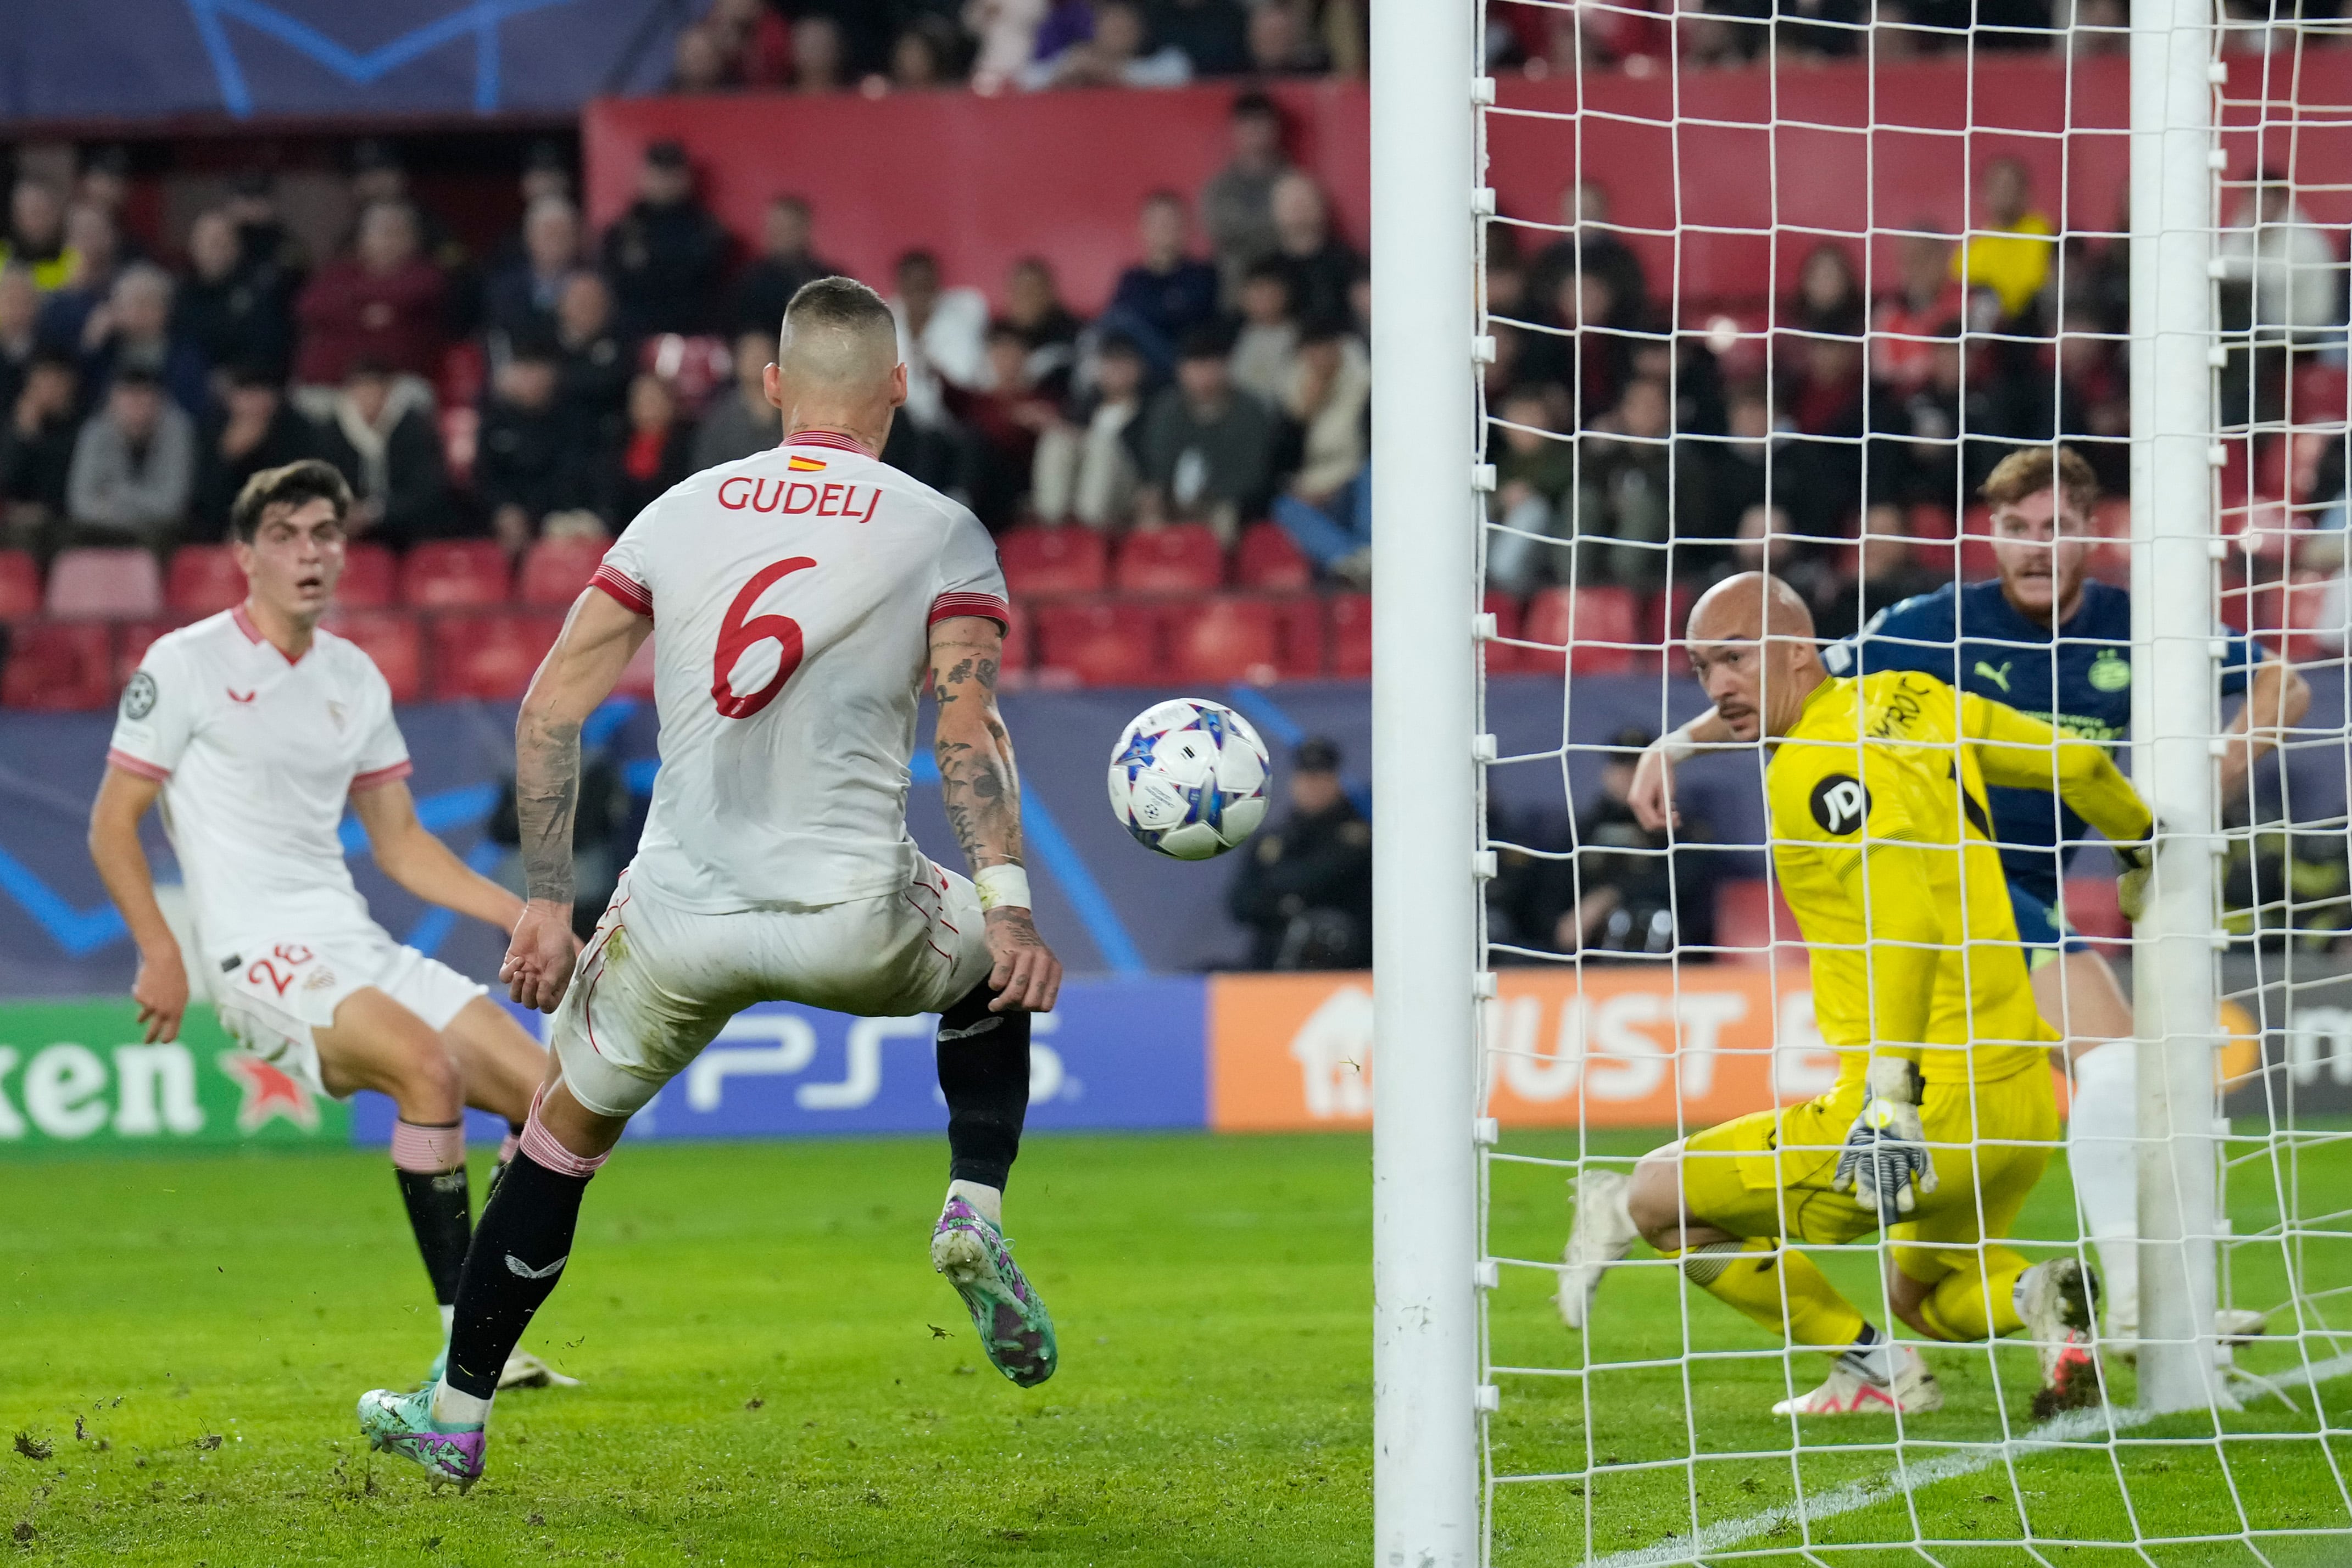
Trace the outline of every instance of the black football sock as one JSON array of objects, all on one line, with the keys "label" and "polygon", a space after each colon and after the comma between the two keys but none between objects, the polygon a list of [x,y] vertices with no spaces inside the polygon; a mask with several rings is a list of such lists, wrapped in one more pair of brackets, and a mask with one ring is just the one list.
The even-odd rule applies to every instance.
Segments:
[{"label": "black football sock", "polygon": [[941,1014],[937,1048],[939,1082],[948,1105],[951,1181],[966,1181],[1002,1190],[1018,1152],[1029,1097],[1032,1014],[1023,1011],[992,1013],[988,1007],[994,995],[984,981]]},{"label": "black football sock", "polygon": [[467,1173],[464,1162],[462,1123],[441,1125],[411,1124],[404,1120],[395,1124],[394,1142],[395,1177],[438,1304],[446,1307],[456,1301],[461,1270],[470,1240],[471,1211]]},{"label": "black football sock", "polygon": [[485,1207],[495,1195],[516,1152],[524,1128],[523,1124],[509,1121],[509,1132],[501,1145],[486,1186]]},{"label": "black football sock", "polygon": [[446,1376],[450,1387],[486,1401],[495,1396],[500,1374],[533,1314],[558,1284],[571,1249],[581,1203],[591,1174],[601,1161],[571,1160],[576,1174],[548,1168],[528,1145],[507,1166],[506,1175],[484,1211],[463,1270]]}]

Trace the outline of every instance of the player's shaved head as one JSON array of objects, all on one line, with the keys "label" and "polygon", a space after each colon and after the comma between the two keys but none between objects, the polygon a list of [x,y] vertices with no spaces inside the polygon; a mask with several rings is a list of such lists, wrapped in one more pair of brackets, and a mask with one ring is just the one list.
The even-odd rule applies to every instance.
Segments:
[{"label": "player's shaved head", "polygon": [[1826,679],[1815,643],[1812,617],[1803,600],[1785,582],[1765,572],[1746,572],[1717,583],[1694,607],[1685,636],[1694,670],[1721,719],[1738,740],[1768,738],[1788,733],[1815,689]]},{"label": "player's shaved head", "polygon": [[788,380],[807,393],[870,392],[887,380],[898,361],[897,325],[888,306],[873,288],[854,279],[835,276],[813,280],[796,292],[786,309],[780,334],[778,365]]},{"label": "player's shaved head", "polygon": [[1761,571],[1739,573],[1718,583],[1700,598],[1691,612],[1686,635],[1688,642],[1755,641],[1765,637],[1811,640],[1815,632],[1811,615],[1802,598],[1785,581]]}]

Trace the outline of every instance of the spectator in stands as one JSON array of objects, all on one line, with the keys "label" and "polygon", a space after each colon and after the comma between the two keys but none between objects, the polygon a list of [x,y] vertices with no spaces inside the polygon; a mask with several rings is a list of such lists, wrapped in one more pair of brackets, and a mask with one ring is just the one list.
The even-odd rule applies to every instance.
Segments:
[{"label": "spectator in stands", "polygon": [[162,552],[175,543],[185,519],[195,477],[194,424],[152,373],[140,366],[125,366],[116,373],[103,402],[83,425],[75,444],[67,493],[68,522],[64,546],[142,546]]},{"label": "spectator in stands", "polygon": [[140,367],[160,382],[191,417],[200,416],[209,403],[208,363],[189,338],[173,331],[173,281],[170,274],[150,262],[135,262],[119,272],[108,299],[86,322],[84,385],[90,396],[99,396],[122,369]]},{"label": "spectator in stands", "polygon": [[892,44],[890,57],[890,84],[896,90],[927,90],[961,83],[963,37],[945,16],[931,14],[918,16],[898,32]]},{"label": "spectator in stands", "polygon": [[1843,246],[1825,241],[1812,247],[1801,266],[1797,290],[1790,313],[1790,325],[1805,333],[1861,336],[1867,312],[1860,280]]},{"label": "spectator in stands", "polygon": [[533,141],[525,151],[519,185],[520,199],[526,213],[533,204],[551,196],[572,200],[576,194],[571,162],[561,141],[549,136]]},{"label": "spectator in stands", "polygon": [[1192,65],[1181,49],[1165,45],[1147,52],[1148,23],[1139,0],[1096,0],[1091,35],[1034,62],[1021,77],[1024,88],[1114,86],[1160,88],[1183,86],[1192,79]]},{"label": "spectator in stands", "polygon": [[1666,543],[1677,534],[1677,520],[1707,516],[1706,461],[1692,444],[1675,437],[1670,392],[1662,382],[1644,378],[1630,382],[1619,407],[1584,436],[1576,530],[1576,580],[1582,584],[1612,582],[1648,589],[1663,586],[1671,573]]},{"label": "spectator in stands", "polygon": [[[1646,309],[1646,278],[1639,259],[1612,227],[1612,204],[1606,187],[1588,179],[1567,188],[1560,199],[1560,220],[1567,232],[1537,254],[1528,269],[1527,288],[1529,298],[1547,308],[1560,296],[1562,281],[1579,273],[1604,279],[1612,303],[1612,317],[1627,323],[1640,319]],[[1561,311],[1552,323],[1564,326],[1575,318]]]},{"label": "spectator in stands", "polygon": [[698,24],[681,27],[674,43],[671,70],[666,90],[676,95],[706,94],[728,90],[732,85],[725,46],[710,27]]},{"label": "spectator in stands", "polygon": [[[1283,149],[1284,123],[1278,105],[1263,92],[1248,91],[1237,96],[1229,113],[1230,156],[1227,162],[1202,188],[1198,204],[1220,272],[1224,304],[1238,308],[1243,283],[1251,267],[1273,256],[1280,246],[1272,212],[1273,187],[1292,169]],[[1281,7],[1262,5],[1261,12]]]},{"label": "spectator in stands", "polygon": [[1310,175],[1294,170],[1278,178],[1269,197],[1277,241],[1276,256],[1290,275],[1293,307],[1302,320],[1348,317],[1351,313],[1350,288],[1366,269],[1361,256],[1330,231],[1328,204],[1321,190]]},{"label": "spectator in stands", "polygon": [[1095,19],[1094,0],[1045,0],[1045,8],[1037,26],[1027,58],[1030,63],[1052,60],[1072,45],[1088,41],[1093,36]]},{"label": "spectator in stands", "polygon": [[[2241,201],[2217,247],[2226,285],[2221,300],[2223,328],[2251,329],[2251,363],[2245,347],[2235,347],[2223,378],[2222,419],[2239,424],[2250,417],[2274,422],[2284,415],[2290,362],[2294,351],[2331,348],[2341,355],[2345,267],[2332,241],[2294,198],[2292,184],[2280,171],[2261,170],[2252,197]],[[2247,412],[2250,382],[2252,412]]]},{"label": "spectator in stands", "polygon": [[483,416],[475,470],[475,492],[489,516],[496,538],[511,553],[520,552],[536,535],[548,514],[582,507],[590,502],[589,447],[558,402],[560,364],[553,344],[528,339],[518,346],[494,379],[493,394]]},{"label": "spectator in stands", "polygon": [[1299,433],[1298,465],[1286,487],[1290,495],[1313,506],[1328,506],[1359,476],[1368,461],[1369,401],[1371,382],[1369,358],[1344,321],[1328,319],[1309,323],[1301,333],[1297,365],[1281,406]]},{"label": "spectator in stands", "polygon": [[[1827,580],[1825,596],[1813,605],[1816,634],[1825,642],[1851,636],[1873,617],[1912,596],[1933,591],[1951,580],[1949,570],[1940,574],[1918,561],[1904,511],[1897,506],[1883,503],[1870,507],[1864,515],[1862,533],[1852,551],[1853,570],[1840,570]],[[1841,556],[1847,553],[1843,547],[1832,547]]]},{"label": "spectator in stands", "polygon": [[1230,915],[1252,932],[1247,967],[1263,970],[1361,968],[1370,958],[1371,829],[1348,795],[1339,775],[1340,753],[1335,742],[1318,737],[1300,741],[1291,758],[1287,814],[1259,831],[1246,849],[1227,894]]},{"label": "spectator in stands", "polygon": [[733,344],[734,387],[730,394],[713,399],[696,430],[691,449],[691,465],[697,472],[775,447],[782,438],[781,413],[767,400],[763,386],[764,367],[773,357],[778,338],[774,330],[747,330],[739,334]]},{"label": "spectator in stands", "polygon": [[1250,73],[1261,78],[1324,74],[1328,69],[1328,55],[1305,33],[1297,9],[1284,3],[1260,3],[1249,13],[1247,42]]},{"label": "spectator in stands", "polygon": [[948,389],[983,390],[989,370],[984,340],[989,320],[987,300],[976,288],[943,287],[937,258],[929,251],[918,249],[902,254],[896,267],[897,291],[888,303],[898,326],[899,351],[908,371],[905,419],[926,432],[942,431],[951,423],[945,401]]},{"label": "spectator in stands", "polygon": [[583,230],[578,210],[568,196],[554,195],[540,197],[527,208],[522,226],[522,253],[492,274],[485,290],[484,324],[493,332],[512,336],[544,333],[552,328],[558,298],[567,278],[583,262]]},{"label": "spectator in stands", "polygon": [[726,78],[730,85],[763,88],[782,87],[790,78],[792,49],[789,24],[777,7],[761,0],[715,0],[701,23],[720,47],[725,61]]},{"label": "spectator in stands", "polygon": [[189,538],[216,543],[227,538],[230,511],[238,493],[253,474],[304,459],[327,455],[310,424],[287,402],[278,376],[269,367],[246,363],[226,371],[223,396],[199,423],[197,478],[191,504]]},{"label": "spectator in stands", "polygon": [[1190,215],[1181,196],[1163,189],[1145,197],[1138,225],[1143,260],[1123,271],[1099,325],[1130,338],[1143,351],[1158,374],[1165,376],[1174,371],[1180,345],[1195,330],[1217,319],[1219,282],[1215,268],[1190,256]]},{"label": "spectator in stands", "polygon": [[1928,379],[1933,357],[1930,340],[1942,323],[1959,315],[1964,302],[1952,274],[1952,243],[1931,218],[1918,218],[1898,243],[1898,278],[1896,287],[1880,298],[1874,309],[1870,372],[1885,390],[1898,400],[1906,399]]},{"label": "spectator in stands", "polygon": [[1485,548],[1488,587],[1517,597],[1532,591],[1556,574],[1564,580],[1569,576],[1567,553],[1545,542],[1570,538],[1573,526],[1568,504],[1577,478],[1574,443],[1560,437],[1552,424],[1550,404],[1540,388],[1522,385],[1498,400],[1496,437],[1488,448],[1496,465],[1497,483],[1486,504],[1487,518],[1509,532],[1489,532]]},{"label": "spectator in stands", "polygon": [[800,195],[783,194],[770,202],[763,219],[761,253],[746,267],[737,280],[731,310],[733,329],[739,332],[758,330],[772,336],[779,332],[785,308],[799,288],[816,278],[838,274],[841,269],[817,256],[813,249],[813,219],[810,205]]},{"label": "spectator in stands", "polygon": [[0,410],[13,409],[39,344],[37,325],[40,299],[31,267],[11,262],[0,262]]},{"label": "spectator in stands", "polygon": [[[1598,958],[1664,957],[1683,949],[1712,946],[1716,871],[1713,855],[1668,852],[1669,834],[1643,829],[1629,803],[1637,759],[1654,737],[1637,727],[1615,734],[1601,767],[1599,794],[1577,817],[1570,859],[1515,856],[1494,896],[1508,918],[1509,942],[1518,946]],[[1699,823],[1680,821],[1673,840],[1675,849],[1704,833]]]},{"label": "spectator in stands", "polygon": [[[1711,444],[1706,503],[1703,510],[1684,509],[1677,531],[1678,539],[1727,541],[1736,534],[1740,519],[1749,507],[1771,498],[1771,490],[1785,490],[1789,477],[1785,465],[1771,461],[1777,440],[1772,406],[1762,386],[1751,382],[1734,388],[1727,400],[1727,441]],[[1722,558],[1718,551],[1681,563],[1696,570],[1712,570]]]},{"label": "spectator in stands", "polygon": [[1267,257],[1252,266],[1240,290],[1241,323],[1230,358],[1234,383],[1272,404],[1281,402],[1294,382],[1298,359],[1299,328],[1291,308],[1289,272],[1279,262]]},{"label": "spectator in stands", "polygon": [[620,439],[636,357],[630,343],[617,329],[611,290],[598,273],[583,269],[571,275],[561,291],[555,322],[555,344],[560,352],[559,402],[591,446],[601,448]]},{"label": "spectator in stands", "polygon": [[1105,336],[1097,348],[1093,393],[1073,412],[1076,420],[1058,422],[1040,434],[1032,476],[1033,506],[1042,522],[1056,526],[1073,518],[1092,528],[1107,529],[1125,522],[1134,506],[1140,477],[1129,436],[1144,409],[1148,367],[1139,350],[1128,338],[1113,333]]},{"label": "spectator in stands", "polygon": [[1231,384],[1222,337],[1213,327],[1197,328],[1181,350],[1175,384],[1159,393],[1147,411],[1138,435],[1139,464],[1143,483],[1138,497],[1138,525],[1149,528],[1179,521],[1206,522],[1230,543],[1244,518],[1258,516],[1272,488],[1277,430],[1273,411]]},{"label": "spectator in stands", "polygon": [[274,274],[258,274],[245,266],[236,224],[225,209],[215,208],[199,214],[191,228],[188,247],[191,270],[180,280],[175,298],[175,326],[212,367],[260,366],[281,381],[290,368],[292,331],[282,288]]},{"label": "spectator in stands", "polygon": [[35,177],[19,176],[11,188],[8,230],[0,246],[0,259],[30,268],[37,289],[45,294],[66,286],[72,275],[74,263],[68,251],[64,225],[66,205],[54,186]]},{"label": "spectator in stands", "polygon": [[[1791,468],[1792,487],[1786,497],[1801,531],[1819,537],[1838,533],[1865,503],[1862,491],[1865,475],[1862,440],[1868,433],[1870,409],[1863,343],[1856,338],[1820,337],[1800,340],[1791,357],[1801,368],[1787,405],[1796,437],[1785,447],[1781,460]],[[1893,476],[1874,471],[1868,477],[1882,492]]]},{"label": "spectator in stands", "polygon": [[380,361],[397,372],[428,379],[437,372],[446,340],[447,285],[442,271],[422,255],[420,228],[415,210],[402,202],[373,204],[362,214],[354,254],[328,264],[314,276],[299,296],[295,311],[300,333],[294,379],[304,386],[340,386],[361,359]]},{"label": "spectator in stands", "polygon": [[675,141],[660,141],[647,147],[638,172],[635,200],[606,231],[603,245],[604,270],[614,282],[625,322],[634,333],[701,332],[717,319],[729,245],[728,234],[697,200],[685,148]]},{"label": "spectator in stands", "polygon": [[2033,307],[2050,274],[2054,253],[2054,226],[2047,216],[2031,207],[2031,175],[2025,164],[2017,157],[2004,155],[1992,158],[1984,168],[1977,207],[1970,219],[1969,230],[1953,261],[1953,276],[1969,287],[1990,289],[2004,319],[2020,318]]},{"label": "spectator in stands", "polygon": [[430,406],[400,397],[393,373],[380,361],[359,360],[332,402],[331,416],[316,430],[317,454],[341,471],[356,498],[348,524],[352,531],[402,549],[421,539],[456,536],[470,531],[451,503],[444,451]]},{"label": "spectator in stands", "polygon": [[44,340],[85,354],[94,347],[92,319],[109,298],[121,266],[120,235],[111,215],[100,207],[76,205],[68,210],[65,221],[66,246],[71,263],[65,284],[49,294],[44,303],[40,329]]},{"label": "spectator in stands", "polygon": [[1248,20],[1237,0],[1152,0],[1146,18],[1152,39],[1160,48],[1176,48],[1186,57],[1195,78],[1236,76],[1249,69]]},{"label": "spectator in stands", "polygon": [[[2062,319],[2056,350],[2059,371],[2055,435],[2074,438],[2068,444],[2092,465],[2104,494],[2128,495],[2130,413],[2128,377],[2123,345],[2087,308],[2069,304]],[[2232,384],[2227,369],[2221,381],[2225,402]],[[2033,385],[2046,397],[2049,383],[2036,376]]]},{"label": "spectator in stands", "polygon": [[669,384],[649,371],[636,375],[627,386],[626,428],[621,439],[606,447],[600,456],[594,508],[614,534],[625,528],[647,504],[696,471],[692,459],[696,434],[691,422],[684,417]]},{"label": "spectator in stands", "polygon": [[61,350],[43,347],[27,364],[23,386],[13,402],[7,425],[0,434],[0,541],[16,548],[52,550],[68,512],[68,490],[79,424],[78,359]]},{"label": "spectator in stands", "polygon": [[1086,324],[1064,304],[1051,264],[1040,256],[1029,256],[1015,261],[1007,274],[1004,323],[1019,332],[1027,347],[1023,371],[1028,384],[1040,393],[1057,400],[1066,397],[1077,361],[1078,340]]},{"label": "spectator in stands", "polygon": [[[455,284],[462,282],[467,291],[478,285],[470,277],[472,263],[464,245],[435,212],[414,200],[407,171],[395,143],[382,137],[362,137],[351,149],[352,175],[350,192],[353,210],[363,215],[368,208],[380,203],[406,205],[415,225],[419,253]],[[475,302],[468,292],[466,302],[469,307]]]},{"label": "spectator in stands", "polygon": [[[93,206],[106,212],[121,233],[125,227],[131,186],[129,149],[121,142],[86,149],[74,187],[73,203]],[[132,256],[144,256],[134,241],[126,241],[126,255]]]},{"label": "spectator in stands", "polygon": [[986,350],[990,363],[989,389],[955,394],[951,407],[969,438],[964,491],[975,514],[993,532],[1013,522],[1031,482],[1039,436],[1058,423],[1054,401],[1038,390],[1028,372],[1029,347],[1024,334],[1009,323],[998,322],[987,330]]},{"label": "spectator in stands", "polygon": [[800,93],[828,93],[846,87],[845,49],[839,24],[831,16],[819,14],[800,16],[791,26],[792,89]]}]

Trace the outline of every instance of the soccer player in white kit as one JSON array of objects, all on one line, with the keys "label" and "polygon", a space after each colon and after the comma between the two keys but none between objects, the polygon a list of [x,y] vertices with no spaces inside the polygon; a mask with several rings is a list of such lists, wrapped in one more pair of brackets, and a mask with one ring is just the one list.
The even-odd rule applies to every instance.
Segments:
[{"label": "soccer player in white kit", "polygon": [[[547,1055],[478,983],[395,941],[374,922],[352,882],[338,834],[346,804],[359,816],[380,869],[417,897],[510,931],[523,912],[517,897],[474,872],[418,821],[404,781],[412,769],[383,677],[363,650],[320,627],[342,568],[351,490],[333,466],[311,459],[255,475],[234,503],[232,548],[249,584],[240,606],[163,635],[150,647],[124,692],[89,829],[90,854],[141,954],[132,992],[149,1041],[175,1039],[191,991],[185,959],[159,907],[137,823],[158,799],[194,912],[196,970],[227,1034],[319,1093],[344,1099],[363,1087],[388,1094],[398,1109],[391,1152],[404,1200],[447,1327],[471,1231],[462,1110],[468,1103],[520,1124]],[[523,1355],[507,1381],[548,1381],[547,1369]]]},{"label": "soccer player in white kit", "polygon": [[[516,999],[553,1012],[551,1061],[506,1180],[486,1208],[465,1269],[447,1369],[436,1390],[363,1395],[359,1419],[373,1447],[417,1460],[439,1481],[478,1479],[497,1369],[565,1267],[584,1189],[634,1114],[747,1004],[782,998],[866,1016],[940,1012],[938,1074],[949,1112],[950,1184],[930,1257],[963,1297],[990,1361],[1023,1387],[1052,1375],[1056,1354],[1050,1318],[1002,1237],[1002,1195],[1028,1105],[1030,1015],[1054,1007],[1061,967],[1030,919],[1013,757],[993,695],[1008,607],[992,543],[971,511],[877,460],[907,385],[888,307],[866,285],[835,277],[805,285],[789,305],[766,392],[784,415],[782,445],[688,478],[646,508],[615,543],[535,678],[517,723],[518,810],[530,900],[502,971]],[[569,927],[580,728],[658,624],[655,663],[662,764],[640,849],[584,952]],[[975,873],[972,881],[930,863],[907,835],[904,809],[925,667],[939,704],[935,747],[950,822]]]}]

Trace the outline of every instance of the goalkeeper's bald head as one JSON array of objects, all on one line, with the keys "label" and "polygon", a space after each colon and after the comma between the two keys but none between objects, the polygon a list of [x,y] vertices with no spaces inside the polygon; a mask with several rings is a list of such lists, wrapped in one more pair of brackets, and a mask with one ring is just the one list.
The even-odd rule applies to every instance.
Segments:
[{"label": "goalkeeper's bald head", "polygon": [[1801,713],[1806,700],[1827,675],[1819,659],[1812,618],[1802,598],[1786,582],[1766,572],[1744,572],[1717,583],[1694,605],[1685,637],[1694,669],[1722,719],[1740,740],[1785,735]]}]

